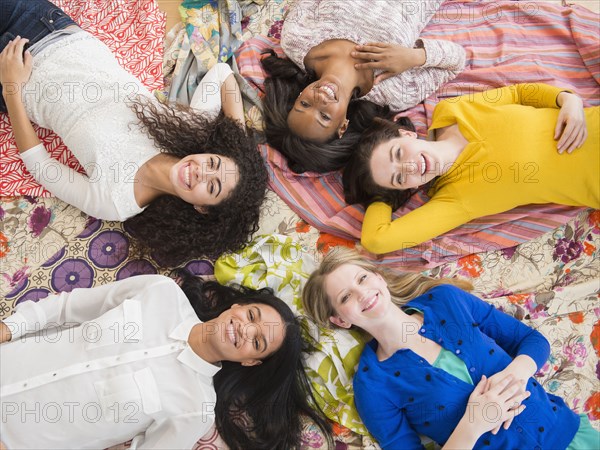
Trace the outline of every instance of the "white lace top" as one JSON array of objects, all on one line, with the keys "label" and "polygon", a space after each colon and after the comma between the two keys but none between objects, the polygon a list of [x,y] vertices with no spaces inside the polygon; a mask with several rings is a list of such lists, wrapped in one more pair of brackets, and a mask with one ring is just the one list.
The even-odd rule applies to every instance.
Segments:
[{"label": "white lace top", "polygon": [[[53,194],[88,214],[101,219],[123,221],[143,211],[136,201],[134,194],[134,176],[140,167],[159,152],[153,141],[137,123],[137,118],[128,103],[136,94],[155,100],[151,93],[133,76],[120,66],[109,49],[101,42],[85,31],[78,31],[47,46],[34,56],[32,75],[25,88],[24,99],[27,114],[32,121],[57,133],[85,169],[85,176],[51,158],[42,144],[23,152],[21,156],[27,168],[39,183]],[[210,89],[218,95],[204,97],[194,106],[218,112],[220,105],[219,89]]]},{"label": "white lace top", "polygon": [[388,79],[374,86],[369,93],[361,98],[382,105],[388,105],[393,111],[401,111],[413,107],[439,88],[444,83],[452,79],[464,69],[466,55],[465,50],[459,45],[448,41],[438,40],[419,39],[419,35],[441,4],[442,0],[376,0],[372,1],[356,0],[298,0],[289,6],[281,34],[281,45],[286,55],[304,71],[304,58],[311,49],[325,41],[333,39],[344,39],[360,44],[375,42],[397,43],[409,47],[423,47],[426,52],[426,63],[422,66],[411,69]]}]

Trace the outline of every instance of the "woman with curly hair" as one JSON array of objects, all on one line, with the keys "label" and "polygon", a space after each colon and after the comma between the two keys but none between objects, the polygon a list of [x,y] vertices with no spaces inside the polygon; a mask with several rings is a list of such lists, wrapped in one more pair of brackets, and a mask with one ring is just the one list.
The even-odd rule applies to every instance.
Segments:
[{"label": "woman with curly hair", "polygon": [[[9,450],[20,448],[105,448],[133,439],[132,449],[192,449],[214,424],[230,449],[291,449],[299,446],[302,427],[301,415],[309,417],[327,434],[328,428],[321,414],[310,406],[311,394],[302,362],[303,342],[299,323],[288,306],[268,289],[257,290],[224,286],[183,273],[177,283],[163,275],[142,275],[97,287],[52,295],[37,302],[21,302],[14,314],[0,322],[0,347],[2,384],[0,388],[3,416],[0,426],[1,439]],[[21,415],[23,411],[35,411],[37,405],[44,413]]]},{"label": "woman with curly hair", "polygon": [[[26,166],[40,184],[61,199],[100,219],[125,221],[134,217],[129,227],[144,248],[152,249],[161,262],[174,265],[190,257],[204,255],[214,257],[226,250],[237,250],[257,227],[259,209],[266,187],[266,170],[252,139],[247,136],[239,120],[243,118],[239,89],[232,74],[219,65],[211,72],[205,84],[199,87],[200,99],[193,98],[195,105],[209,111],[205,118],[188,109],[172,109],[158,103],[139,81],[124,70],[104,44],[80,28],[61,10],[46,0],[22,2],[11,0],[3,3],[0,21],[0,78],[4,103],[0,101],[0,110],[9,112],[17,145]],[[57,133],[83,166],[86,174],[79,174],[49,157],[29,120]],[[214,109],[220,109],[222,99],[225,116],[214,117]],[[33,45],[24,52],[26,43]]]},{"label": "woman with curly hair", "polygon": [[281,46],[288,59],[278,58],[273,52],[261,62],[269,77],[265,82],[264,117],[267,142],[285,155],[292,169],[298,172],[306,170],[324,172],[342,168],[348,159],[361,134],[374,117],[384,117],[390,114],[386,106],[395,111],[401,111],[416,105],[444,83],[452,79],[465,67],[465,51],[460,45],[447,41],[419,39],[419,34],[442,3],[436,0],[423,0],[418,2],[386,1],[375,2],[327,0],[302,0],[290,4],[281,33]]}]

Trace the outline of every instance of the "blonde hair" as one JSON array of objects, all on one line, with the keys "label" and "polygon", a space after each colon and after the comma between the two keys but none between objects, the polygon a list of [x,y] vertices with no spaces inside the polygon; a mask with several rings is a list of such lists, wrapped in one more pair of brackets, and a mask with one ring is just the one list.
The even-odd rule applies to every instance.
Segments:
[{"label": "blonde hair", "polygon": [[339,267],[346,264],[352,264],[370,272],[380,274],[386,282],[391,295],[392,301],[395,305],[400,306],[421,295],[436,286],[444,284],[451,284],[465,290],[472,290],[472,285],[468,281],[449,278],[435,279],[416,273],[397,274],[385,269],[381,270],[377,266],[360,255],[357,251],[343,247],[336,247],[327,254],[318,268],[310,276],[302,292],[302,302],[306,314],[322,327],[333,327],[329,317],[336,315],[330,300],[327,296],[324,285],[327,276]]}]

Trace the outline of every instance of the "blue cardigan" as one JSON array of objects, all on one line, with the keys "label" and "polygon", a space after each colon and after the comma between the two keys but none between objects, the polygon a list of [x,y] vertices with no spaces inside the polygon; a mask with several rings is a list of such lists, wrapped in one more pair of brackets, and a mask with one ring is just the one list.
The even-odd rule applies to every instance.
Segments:
[{"label": "blue cardigan", "polygon": [[[373,340],[365,346],[354,380],[355,402],[359,413],[366,426],[384,449],[422,449],[418,434],[425,435],[442,445],[446,442],[466,410],[468,399],[475,387],[440,369],[434,367],[411,350],[402,349],[384,361],[378,361],[376,354],[378,343]],[[483,375],[489,377],[502,370],[518,355],[527,354],[541,368],[548,358],[550,349],[547,340],[538,332],[465,291],[450,285],[443,285],[434,288],[405,305],[424,311],[424,322],[422,328],[415,331],[454,353],[464,361],[474,383],[478,383]],[[475,445],[474,449],[566,449],[575,435],[579,426],[579,417],[558,397],[548,393],[531,377],[526,386],[532,395],[523,402],[527,407],[512,423],[508,430],[501,429],[495,437],[489,432],[482,435]],[[489,417],[495,417],[496,411],[489,407]]]}]

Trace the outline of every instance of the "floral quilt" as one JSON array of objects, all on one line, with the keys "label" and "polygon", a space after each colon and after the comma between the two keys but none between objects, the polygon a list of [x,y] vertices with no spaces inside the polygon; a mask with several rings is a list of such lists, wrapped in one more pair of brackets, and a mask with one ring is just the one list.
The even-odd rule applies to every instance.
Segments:
[{"label": "floral quilt", "polygon": [[[565,398],[568,404],[579,413],[587,413],[595,428],[600,428],[600,305],[600,211],[585,210],[563,226],[516,247],[472,255],[428,271],[433,277],[456,276],[471,279],[478,295],[528,324],[536,327],[550,340],[552,352],[548,362],[536,376],[546,389]],[[51,292],[89,286],[143,273],[169,273],[155,260],[138,258],[132,253],[127,232],[120,223],[98,221],[56,198],[24,196],[0,197],[0,319],[11,313],[15,305],[27,299],[39,299]],[[260,229],[254,242],[255,251],[249,250],[243,255],[228,255],[216,262],[198,259],[182,265],[199,275],[216,274],[222,282],[238,281],[250,285],[270,284],[300,313],[299,292],[310,270],[330,248],[340,245],[353,246],[354,242],[318,231],[299,217],[274,192],[269,192],[263,207]],[[361,337],[347,333],[328,340],[327,333],[312,327],[312,336],[320,346],[307,360],[316,393],[331,420],[338,450],[350,448],[376,448],[353,408],[350,382],[362,343]],[[255,8],[255,12],[243,26],[243,40],[257,33],[276,36],[287,0],[256,1],[238,0],[243,9]],[[306,423],[303,448],[325,448],[325,440],[312,424]],[[200,441],[197,448],[224,448],[215,431]],[[276,272],[257,261],[256,253],[277,267]],[[86,2],[96,5],[99,0],[70,0],[71,4]],[[0,127],[0,138],[6,137],[7,129]],[[147,9],[155,2],[142,2]],[[111,5],[124,2],[110,0]]]}]

